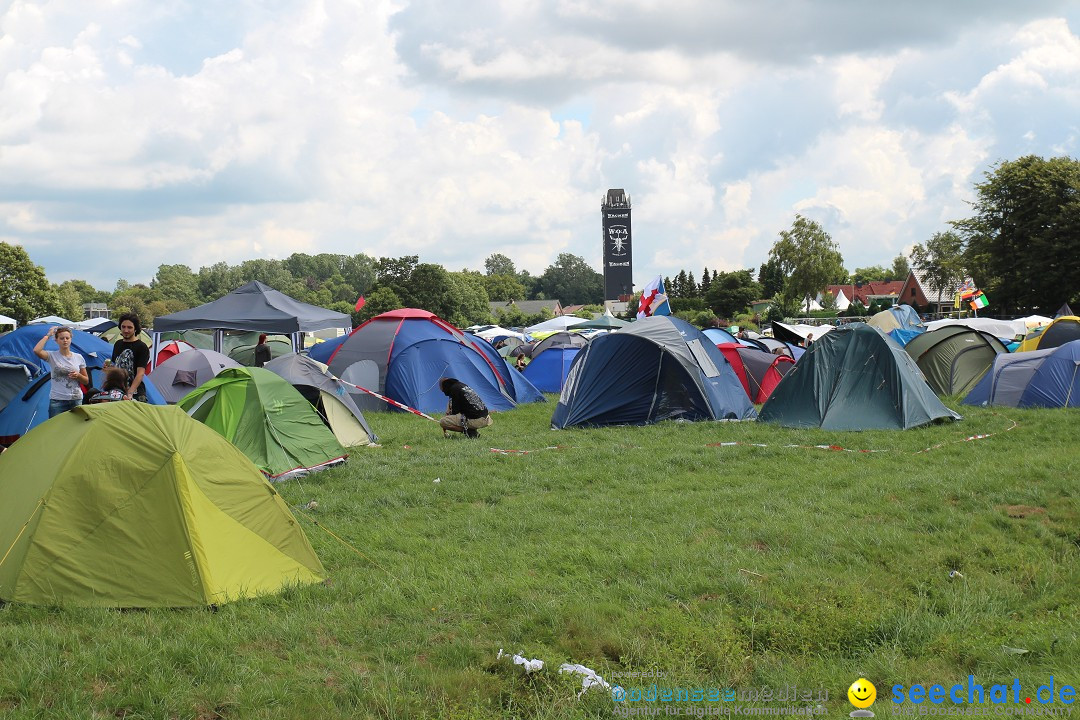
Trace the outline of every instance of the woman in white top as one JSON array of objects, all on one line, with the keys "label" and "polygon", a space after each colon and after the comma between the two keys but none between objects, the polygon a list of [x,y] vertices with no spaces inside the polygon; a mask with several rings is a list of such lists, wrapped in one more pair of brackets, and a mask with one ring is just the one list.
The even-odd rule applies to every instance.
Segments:
[{"label": "woman in white top", "polygon": [[[50,327],[47,334],[40,339],[34,348],[35,355],[49,363],[52,371],[49,407],[49,419],[81,404],[83,397],[79,384],[89,385],[85,359],[79,354],[71,351],[72,332],[68,327]],[[60,351],[46,351],[44,347],[49,338],[54,338]]]}]

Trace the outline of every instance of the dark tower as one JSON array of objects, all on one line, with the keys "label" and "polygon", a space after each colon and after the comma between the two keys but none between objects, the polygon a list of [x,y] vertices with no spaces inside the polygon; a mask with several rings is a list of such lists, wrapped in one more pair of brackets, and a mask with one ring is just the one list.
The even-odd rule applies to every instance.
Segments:
[{"label": "dark tower", "polygon": [[621,189],[609,189],[601,204],[603,236],[603,271],[605,283],[605,300],[611,301],[628,300],[633,293],[632,271],[631,222],[631,205],[629,196]]}]

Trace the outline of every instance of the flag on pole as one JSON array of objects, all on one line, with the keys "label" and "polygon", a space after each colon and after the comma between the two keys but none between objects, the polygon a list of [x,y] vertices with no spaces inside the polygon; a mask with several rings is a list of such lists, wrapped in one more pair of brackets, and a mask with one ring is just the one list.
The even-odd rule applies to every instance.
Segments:
[{"label": "flag on pole", "polygon": [[361,294],[356,302],[355,307],[355,312],[359,312],[366,303],[365,297]]},{"label": "flag on pole", "polygon": [[987,298],[983,292],[981,290],[971,298],[970,305],[973,311],[982,308],[987,307],[989,303]]},{"label": "flag on pole", "polygon": [[656,315],[670,315],[670,307],[661,276],[657,276],[645,286],[640,299],[637,317],[639,319]]}]

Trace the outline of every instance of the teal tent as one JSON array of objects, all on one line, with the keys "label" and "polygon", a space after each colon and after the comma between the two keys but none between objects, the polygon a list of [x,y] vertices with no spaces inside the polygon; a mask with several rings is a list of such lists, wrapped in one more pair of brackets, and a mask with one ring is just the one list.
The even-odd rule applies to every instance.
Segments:
[{"label": "teal tent", "polygon": [[941,420],[958,420],[962,417],[946,407],[927,384],[912,358],[880,329],[864,323],[856,323],[834,329],[811,344],[805,354],[774,390],[760,412],[760,420],[790,427],[818,427],[836,430],[906,429]]}]

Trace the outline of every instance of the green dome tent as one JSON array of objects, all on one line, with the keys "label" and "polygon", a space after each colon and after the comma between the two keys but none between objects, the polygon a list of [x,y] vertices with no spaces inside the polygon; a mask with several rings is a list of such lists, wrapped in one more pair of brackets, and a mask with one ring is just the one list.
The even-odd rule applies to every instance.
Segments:
[{"label": "green dome tent", "polygon": [[833,330],[812,343],[804,355],[774,390],[760,411],[760,420],[790,427],[818,427],[835,430],[905,429],[944,419],[959,420],[961,416],[944,406],[927,384],[911,357],[881,330],[865,323],[853,323]]},{"label": "green dome tent", "polygon": [[226,369],[181,399],[177,405],[190,416],[212,428],[242,451],[259,469],[275,480],[319,469],[346,461],[347,453],[321,419],[312,405],[288,382],[267,369],[240,367]]},{"label": "green dome tent", "polygon": [[904,348],[921,370],[931,388],[940,395],[967,394],[982,378],[993,365],[996,355],[1009,352],[1004,344],[990,333],[959,325],[949,325],[919,335],[911,340]]},{"label": "green dome tent", "polygon": [[285,503],[245,456],[215,433],[173,407],[129,402],[75,408],[40,425],[0,456],[0,599],[34,604],[115,607],[185,607],[215,604],[280,591],[289,585],[319,583],[326,573]]}]

